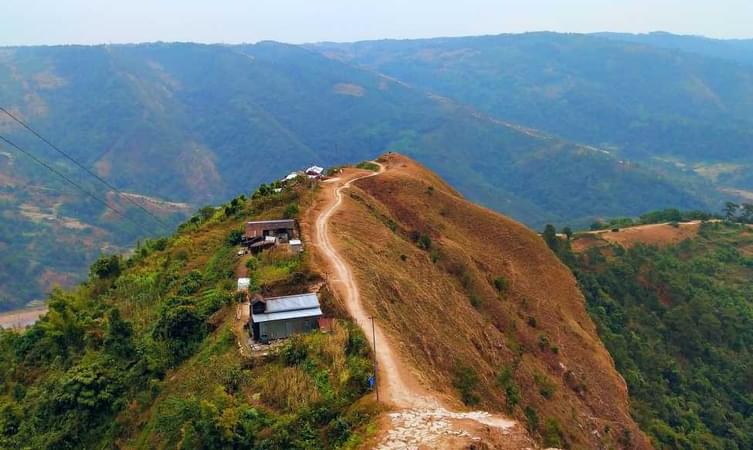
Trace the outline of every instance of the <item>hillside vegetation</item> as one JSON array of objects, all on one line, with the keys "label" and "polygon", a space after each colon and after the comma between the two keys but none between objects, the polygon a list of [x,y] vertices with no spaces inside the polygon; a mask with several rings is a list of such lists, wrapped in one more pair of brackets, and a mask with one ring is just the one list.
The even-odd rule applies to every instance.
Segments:
[{"label": "hillside vegetation", "polygon": [[[0,331],[0,448],[68,449],[79,448],[218,448],[350,448],[359,445],[377,408],[364,396],[372,369],[365,337],[342,315],[331,334],[313,333],[292,339],[266,357],[251,357],[238,351],[242,332],[235,325],[235,274],[240,262],[235,253],[243,222],[252,218],[269,219],[306,208],[314,189],[305,184],[276,193],[264,188],[249,199],[242,196],[218,208],[205,208],[185,222],[174,237],[144,241],[130,257],[102,257],[92,266],[89,280],[74,290],[53,292],[48,301],[50,312],[24,333]],[[252,290],[271,295],[299,292],[322,280],[310,267],[308,253],[299,258],[277,252],[245,262],[250,271]],[[322,293],[325,310],[331,303],[325,289]]]},{"label": "hillside vegetation", "polygon": [[386,166],[386,171],[378,176],[357,181],[342,207],[330,223],[340,251],[353,267],[366,306],[414,368],[415,375],[431,389],[441,392],[449,399],[475,409],[504,412],[520,420],[543,445],[564,448],[647,448],[647,441],[630,416],[626,388],[585,309],[585,303],[570,272],[546,247],[540,237],[516,222],[466,201],[440,178],[408,158],[391,153],[378,160]]},{"label": "hillside vegetation", "polygon": [[[632,242],[629,250],[617,245],[593,245],[576,256],[568,255],[563,247],[562,254],[572,267],[587,301],[588,310],[598,327],[599,333],[615,361],[616,366],[627,382],[630,394],[632,415],[659,449],[744,449],[753,447],[753,431],[750,414],[753,403],[750,386],[753,357],[750,350],[753,337],[753,312],[751,305],[753,270],[753,229],[747,226],[722,222],[701,223],[696,235],[676,244],[659,247]],[[645,229],[648,240],[653,229]]]},{"label": "hillside vegetation", "polygon": [[[558,139],[525,127],[501,121],[516,104],[510,101],[502,112],[464,103],[426,93],[393,78],[382,76],[298,46],[267,42],[255,45],[233,46],[185,44],[0,48],[0,104],[31,124],[46,137],[121,190],[198,207],[223,200],[278,175],[313,164],[328,166],[361,160],[385,150],[398,150],[415,158],[435,170],[469,198],[535,226],[550,222],[588,223],[596,217],[634,214],[661,207],[700,208],[714,198],[712,189],[680,172],[664,173],[597,150]],[[100,250],[111,251],[157,233],[169,233],[132,209],[127,212],[141,227],[117,219],[11,148],[1,147],[0,156],[0,247],[13,249],[0,255],[0,310],[38,299],[57,282],[67,285],[80,278]],[[0,113],[0,132],[95,192],[115,198]],[[481,95],[505,102],[496,89],[508,83],[495,79]],[[187,209],[158,211],[164,220],[185,218]],[[68,243],[73,237],[87,244],[72,252]],[[70,218],[87,226],[73,231]],[[41,210],[28,212],[29,204]]]}]

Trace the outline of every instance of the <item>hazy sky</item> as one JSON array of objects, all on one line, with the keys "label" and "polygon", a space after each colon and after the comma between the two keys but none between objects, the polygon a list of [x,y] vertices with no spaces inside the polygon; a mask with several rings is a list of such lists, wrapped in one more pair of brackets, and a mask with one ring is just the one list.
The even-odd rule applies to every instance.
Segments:
[{"label": "hazy sky", "polygon": [[571,32],[616,31],[644,32],[658,30],[718,37],[753,37],[753,0],[432,0],[123,0],[0,0],[0,45],[35,44],[143,42],[147,41],[252,42],[268,39],[296,43],[328,40],[343,41],[384,38],[399,38],[491,34],[540,30]]}]

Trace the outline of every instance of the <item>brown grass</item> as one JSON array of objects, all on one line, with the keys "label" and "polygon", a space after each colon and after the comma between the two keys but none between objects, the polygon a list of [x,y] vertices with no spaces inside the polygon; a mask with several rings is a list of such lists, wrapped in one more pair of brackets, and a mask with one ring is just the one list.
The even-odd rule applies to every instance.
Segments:
[{"label": "brown grass", "polygon": [[622,228],[615,232],[607,230],[580,235],[574,242],[573,250],[577,252],[583,251],[593,247],[601,247],[608,244],[616,244],[626,248],[630,248],[638,244],[654,245],[661,247],[676,244],[688,239],[696,237],[700,228],[700,222],[689,222],[687,223],[680,223],[675,226],[668,224],[653,224]]},{"label": "brown grass", "polygon": [[[515,378],[521,389],[521,404],[535,408],[541,418],[557,418],[572,445],[588,448],[614,444],[622,429],[629,429],[638,448],[649,445],[629,415],[627,391],[585,310],[583,298],[571,273],[548,249],[539,236],[514,221],[467,202],[437,176],[412,161],[395,153],[382,157],[388,171],[379,176],[361,180],[331,222],[340,252],[352,265],[365,303],[404,354],[408,356],[419,378],[457,403],[457,394],[450,386],[452,367],[458,361],[473,367],[481,379],[479,391],[484,409],[504,410],[505,394],[494,382],[501,367],[520,361]],[[533,377],[545,376],[555,384],[555,399],[543,399]],[[410,239],[413,231],[430,236],[434,253],[420,249]],[[508,280],[508,288],[500,294],[494,287],[493,280],[501,276]],[[512,414],[522,419],[520,406]],[[394,233],[385,219],[395,222]],[[538,345],[544,335],[549,345]],[[535,328],[527,324],[535,317]]]}]

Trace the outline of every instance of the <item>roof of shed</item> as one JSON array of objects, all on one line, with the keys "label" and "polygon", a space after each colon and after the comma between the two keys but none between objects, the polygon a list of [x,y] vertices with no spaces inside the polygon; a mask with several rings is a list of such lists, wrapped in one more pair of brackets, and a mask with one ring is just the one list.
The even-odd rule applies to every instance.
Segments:
[{"label": "roof of shed", "polygon": [[252,314],[254,323],[260,323],[283,320],[320,317],[323,313],[319,307],[315,308],[304,309],[295,311],[288,311],[272,313]]},{"label": "roof of shed", "polygon": [[253,314],[253,322],[258,323],[279,320],[313,317],[321,316],[322,314],[317,294],[313,293],[302,294],[280,297],[269,298],[265,299],[266,306],[265,313],[259,314]]},{"label": "roof of shed", "polygon": [[280,224],[291,225],[295,225],[295,219],[280,219],[276,220],[272,220],[252,221],[246,222],[246,225],[275,225]]}]

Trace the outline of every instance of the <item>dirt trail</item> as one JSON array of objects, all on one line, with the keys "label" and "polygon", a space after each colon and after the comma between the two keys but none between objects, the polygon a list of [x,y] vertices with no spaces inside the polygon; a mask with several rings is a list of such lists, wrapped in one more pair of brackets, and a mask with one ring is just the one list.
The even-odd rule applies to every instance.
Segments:
[{"label": "dirt trail", "polygon": [[[387,430],[377,448],[383,449],[424,448],[457,448],[482,439],[479,435],[498,441],[510,441],[502,448],[520,448],[521,444],[530,442],[515,421],[481,411],[469,412],[454,412],[437,396],[420,385],[416,380],[407,364],[402,361],[378,323],[374,323],[373,333],[376,340],[378,384],[381,400],[394,407],[396,411],[389,415],[391,428]],[[354,181],[380,175],[386,169],[379,163],[380,171],[368,174],[345,173],[338,178],[328,180],[322,184],[327,203],[316,218],[313,243],[332,270],[329,281],[341,297],[350,315],[363,330],[369,342],[373,347],[371,318],[364,307],[357,284],[350,266],[339,254],[332,242],[328,227],[330,220],[342,203],[343,191],[349,188]]]}]

